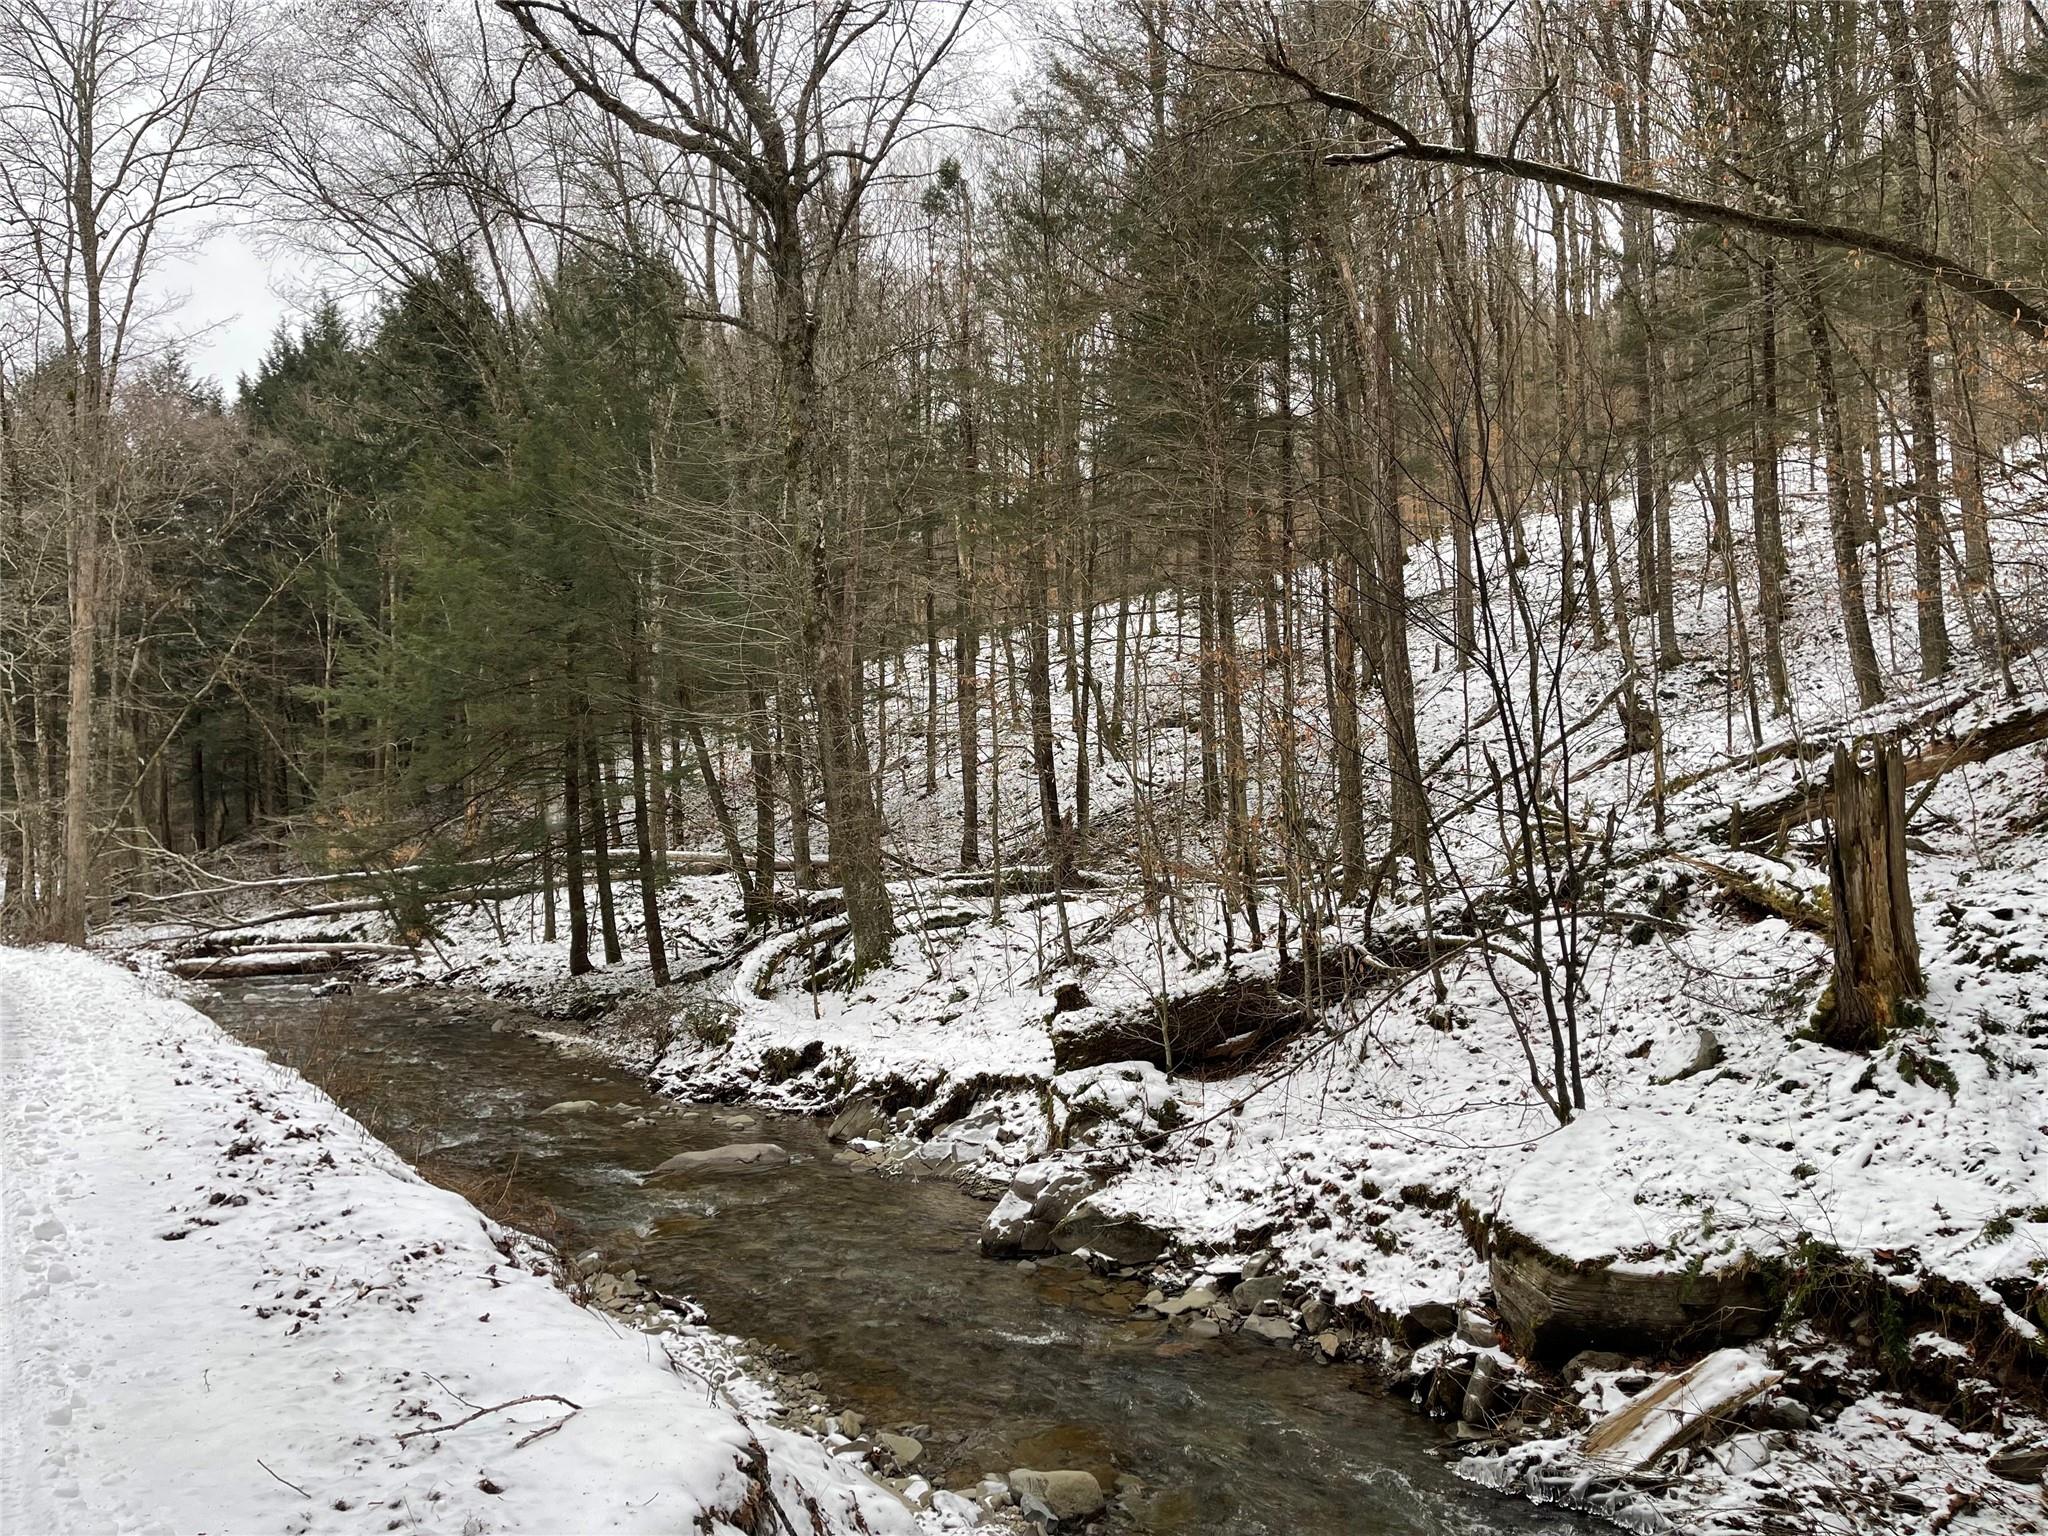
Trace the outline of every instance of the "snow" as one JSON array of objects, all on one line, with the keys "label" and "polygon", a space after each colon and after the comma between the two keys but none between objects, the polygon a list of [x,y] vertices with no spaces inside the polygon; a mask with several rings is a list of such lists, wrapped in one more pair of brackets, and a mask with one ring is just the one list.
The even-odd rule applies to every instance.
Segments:
[{"label": "snow", "polygon": [[71,950],[0,951],[0,1050],[4,1050],[5,1398],[0,1527],[16,1533],[738,1531],[765,1488],[791,1519],[832,1531],[914,1532],[914,1517],[895,1495],[835,1462],[817,1442],[753,1422],[702,1374],[670,1362],[658,1337],[618,1329],[553,1285],[544,1254],[490,1224],[460,1197],[422,1181],[311,1085],[120,970]]},{"label": "snow", "polygon": [[[1015,1170],[1116,1146],[1129,1166],[1093,1201],[1172,1232],[1190,1265],[1267,1251],[1293,1291],[1381,1320],[1482,1299],[1490,1280],[1470,1234],[1499,1224],[1573,1260],[1680,1272],[1831,1249],[1909,1290],[1939,1281],[1975,1298],[2011,1342],[2037,1340],[2048,1230],[2048,755],[2035,748],[1944,776],[1915,816],[1912,872],[1928,997],[1887,1046],[1866,1058],[1802,1038],[1829,965],[1825,939],[1721,892],[1698,860],[1811,897],[1826,889],[1810,835],[1798,828],[1768,857],[1718,847],[1731,812],[1807,783],[1826,744],[1941,715],[1907,742],[1992,719],[2009,707],[1988,668],[1919,684],[1910,585],[1910,526],[1893,519],[1871,566],[1874,626],[1893,698],[1860,712],[1843,652],[1821,480],[1811,453],[1794,448],[1785,458],[1791,710],[1753,738],[1724,618],[1729,561],[1705,548],[1706,505],[1698,486],[1672,487],[1683,662],[1644,680],[1660,701],[1668,794],[1658,829],[1649,752],[1628,753],[1612,704],[1622,658],[1556,623],[1554,528],[1529,522],[1534,647],[1520,611],[1498,613],[1508,717],[1526,716],[1530,655],[1557,667],[1554,719],[1582,723],[1552,787],[1579,828],[1612,836],[1604,907],[1644,922],[1585,920],[1580,1035],[1588,1106],[1563,1128],[1530,1083],[1523,1048],[1549,1046],[1534,978],[1473,948],[1448,947],[1435,973],[1389,978],[1326,1010],[1291,1046],[1230,1076],[1168,1078],[1140,1065],[1080,1077],[1055,1070],[1055,990],[1071,979],[1098,1011],[1140,1011],[1235,976],[1272,975],[1277,909],[1264,904],[1265,949],[1228,948],[1204,872],[1219,866],[1218,828],[1201,820],[1191,735],[1199,633],[1193,611],[1167,592],[1134,603],[1129,685],[1142,704],[1118,757],[1091,760],[1094,888],[1064,898],[1077,959],[1062,959],[1058,911],[1012,889],[1001,906],[945,876],[894,885],[903,933],[891,962],[851,991],[805,987],[797,933],[773,939],[703,986],[648,1003],[677,1027],[644,1030],[636,1003],[589,1031],[677,1093],[831,1112],[865,1093],[901,1102],[892,1141],[1000,1189]],[[1504,712],[1480,670],[1458,671],[1445,642],[1447,552],[1425,542],[1410,552],[1420,742],[1453,886],[1481,892],[1499,881],[1506,849],[1483,785]],[[1690,1471],[1715,1520],[1757,1507],[1760,1483],[1810,1455],[1814,1494],[1872,1475],[1917,1487],[1970,1486],[1971,1435],[1875,1391],[1767,1465]],[[537,902],[450,914],[433,953],[375,974],[485,988],[576,1018],[644,988],[633,901],[621,903],[627,963],[572,982],[564,943],[541,943]],[[922,652],[915,648],[877,668],[892,721],[872,732],[891,849],[913,867],[949,868],[959,833],[950,656],[942,657],[940,763],[925,790]],[[1310,794],[1311,843],[1330,843],[1330,736],[1319,679],[1248,664],[1243,679],[1255,825],[1279,825],[1278,732],[1291,732]],[[1035,856],[1036,790],[997,645],[982,752],[985,833],[1013,868]],[[1987,476],[2003,569],[2023,582],[2042,566],[2038,445],[2019,444]],[[733,880],[698,876],[673,880],[661,899],[680,965],[730,951],[743,938]],[[1325,940],[1456,930],[1456,895],[1393,880],[1371,908],[1338,910]],[[1154,904],[1127,856],[1142,822],[1186,879],[1170,909]],[[264,927],[274,942],[389,938],[379,923],[307,920]],[[1368,833],[1378,839],[1387,787],[1376,723],[1366,712]],[[1062,803],[1071,806],[1080,757],[1065,708],[1054,707]],[[1746,599],[1756,593],[1752,540],[1738,519],[1732,565]],[[1093,614],[1096,676],[1109,676],[1114,615]],[[1304,631],[1321,616],[1318,573],[1295,579]],[[2048,695],[2040,654],[2014,664],[2030,703]],[[1247,603],[1239,641],[1247,658],[1264,651],[1257,603]],[[1690,1074],[1706,1030],[1721,1059]],[[1966,616],[1955,602],[1950,627],[1967,659]],[[2007,591],[2015,614],[2038,606],[2039,593]]]}]

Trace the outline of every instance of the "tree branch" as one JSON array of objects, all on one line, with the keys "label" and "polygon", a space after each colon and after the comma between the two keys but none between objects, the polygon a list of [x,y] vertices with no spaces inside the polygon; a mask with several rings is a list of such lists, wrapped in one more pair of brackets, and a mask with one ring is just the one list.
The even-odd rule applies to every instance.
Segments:
[{"label": "tree branch", "polygon": [[1398,159],[1444,165],[1548,185],[1604,201],[1809,245],[1863,251],[1893,264],[1923,274],[2006,319],[2036,341],[2048,340],[2048,310],[1989,276],[1939,252],[1878,231],[1740,207],[1613,179],[1541,160],[1424,140],[1396,117],[1357,98],[1324,87],[1293,64],[1282,47],[1270,44],[1263,52],[1267,70],[1301,88],[1309,100],[1369,124],[1391,137],[1392,142],[1361,151],[1329,153],[1323,159],[1330,165],[1375,165]]}]

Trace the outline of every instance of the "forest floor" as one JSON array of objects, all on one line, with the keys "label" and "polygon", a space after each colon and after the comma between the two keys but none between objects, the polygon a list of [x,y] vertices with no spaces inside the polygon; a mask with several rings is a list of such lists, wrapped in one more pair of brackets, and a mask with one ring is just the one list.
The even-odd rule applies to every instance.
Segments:
[{"label": "forest floor", "polygon": [[[1575,1429],[1705,1346],[1642,1347],[1559,1366],[1507,1349],[1494,1259],[1521,1250],[1572,1273],[1710,1289],[1756,1277],[1779,1321],[1748,1349],[1782,1377],[1717,1447],[1667,1458],[1627,1519],[1714,1531],[2048,1531],[2048,1508],[2025,1448],[2040,1438],[2048,1298],[2048,751],[2037,745],[1943,775],[1913,812],[1911,873],[1929,994],[1910,1022],[1874,1054],[1831,1051],[1804,1033],[1828,974],[1819,829],[1803,823],[1762,854],[1721,846],[1732,806],[1760,807],[1811,778],[1826,743],[1882,730],[1903,733],[1907,752],[2048,701],[2041,654],[2019,659],[2017,703],[1976,673],[1916,686],[1909,595],[1876,616],[1895,697],[1859,712],[1842,663],[1818,482],[1789,465],[1793,707],[1752,734],[1725,634],[1726,558],[1683,547],[1682,662],[1651,677],[1663,723],[1663,806],[1653,804],[1653,753],[1631,749],[1614,707],[1620,657],[1545,619],[1533,640],[1503,611],[1499,666],[1461,671],[1450,662],[1432,549],[1415,552],[1418,719],[1448,890],[1396,877],[1322,924],[1322,946],[1356,943],[1381,969],[1314,986],[1292,1014],[1277,880],[1261,902],[1261,942],[1219,920],[1215,888],[1195,878],[1151,901],[1129,855],[1142,825],[1184,873],[1217,866],[1196,802],[1194,618],[1164,593],[1133,615],[1132,692],[1143,704],[1118,755],[1092,750],[1089,886],[1055,898],[1013,871],[901,880],[894,961],[849,988],[830,974],[837,940],[828,900],[787,932],[747,936],[732,878],[678,878],[662,901],[679,968],[745,953],[699,986],[654,995],[622,891],[624,963],[571,980],[564,943],[542,943],[537,898],[452,914],[430,947],[371,974],[510,995],[602,1041],[676,1093],[837,1114],[878,1164],[947,1171],[996,1196],[989,1246],[1001,1254],[1085,1232],[1104,1261],[1149,1271],[1171,1316],[1182,1295],[1221,1292],[1183,1316],[1378,1362],[1421,1404],[1462,1422],[1474,1476],[1548,1496],[1571,1495]],[[1466,939],[1501,936],[1505,831],[1472,793],[1506,751],[1501,718],[1525,718],[1532,648],[1573,744],[1553,774],[1579,835],[1598,845],[1596,900],[1572,926],[1584,973],[1577,1022],[1587,1107],[1562,1128],[1534,1086],[1550,1051],[1537,967]],[[914,868],[950,865],[962,804],[948,727],[927,777],[920,654],[887,668],[874,735],[892,844]],[[1290,731],[1309,780],[1328,782],[1321,687],[1258,665],[1244,681],[1255,822],[1274,825],[1279,732]],[[983,744],[988,813],[1012,862],[1034,857],[1027,734],[999,689],[1000,742]],[[269,943],[392,937],[380,920],[312,917],[243,928]],[[1157,1048],[1160,1021],[1203,1029],[1227,1053],[1198,1065]],[[1474,1422],[1460,1394],[1483,1358],[1510,1384]],[[1082,753],[1070,720],[1058,710],[1061,793],[1071,805]],[[1269,1263],[1277,1286],[1233,1310],[1230,1282]],[[1675,486],[1677,527],[1704,527],[1697,491]],[[1100,610],[1086,649],[1106,674],[1111,614]],[[2048,565],[2019,548],[2007,567],[2027,582]],[[1328,805],[1309,809],[1311,841],[1331,841]],[[1239,639],[1249,655],[1262,645],[1255,603]],[[1527,611],[1555,615],[1557,594],[1535,593]],[[1533,548],[1529,581],[1556,561]]]},{"label": "forest floor", "polygon": [[806,1438],[766,1424],[770,1404],[734,1374],[723,1341],[699,1327],[637,1333],[575,1303],[551,1278],[552,1255],[416,1175],[316,1088],[122,970],[73,950],[0,951],[0,1167],[5,1169],[4,1452],[0,1452],[0,1528],[19,1533],[707,1531],[759,1530],[765,1499],[806,1530],[910,1533],[918,1528],[906,1504]]}]

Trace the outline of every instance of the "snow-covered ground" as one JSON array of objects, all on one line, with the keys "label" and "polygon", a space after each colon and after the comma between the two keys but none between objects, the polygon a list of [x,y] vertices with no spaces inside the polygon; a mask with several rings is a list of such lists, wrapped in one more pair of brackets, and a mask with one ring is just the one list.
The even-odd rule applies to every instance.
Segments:
[{"label": "snow-covered ground", "polygon": [[[542,944],[537,900],[450,915],[432,951],[383,975],[489,988],[573,1017],[634,997],[589,1028],[676,1091],[831,1111],[873,1100],[870,1134],[929,1164],[966,1168],[989,1188],[1092,1159],[1100,1211],[1163,1237],[1167,1286],[1269,1254],[1299,1322],[1311,1302],[1339,1326],[1339,1348],[1369,1352],[1378,1333],[1441,1335],[1458,1309],[1490,1305],[1489,1247],[1522,1240],[1572,1266],[1686,1279],[1769,1269],[1788,1311],[1785,1331],[1758,1349],[1828,1380],[1810,1424],[1689,1468],[1667,1505],[1700,1532],[1749,1529],[2021,1532],[2043,1525],[2039,1492],[1984,1472],[1993,1446],[2037,1432],[2048,1313],[2048,755],[2038,746],[1944,775],[1914,813],[1912,877],[1929,992],[1922,1010],[1871,1056],[1827,1050],[1803,1035],[1829,967],[1822,936],[1728,893],[1700,860],[1796,891],[1824,888],[1810,827],[1763,859],[1717,846],[1732,804],[1756,804],[1813,772],[1805,756],[1753,749],[1883,731],[1954,706],[1906,747],[2005,709],[1995,677],[1971,665],[1960,593],[1950,610],[1964,669],[1934,686],[1915,682],[1908,527],[1894,518],[1872,567],[1875,630],[1894,698],[1859,714],[1842,650],[1819,479],[1797,452],[1786,464],[1793,704],[1753,737],[1727,626],[1728,558],[1708,548],[1702,490],[1674,485],[1683,662],[1639,679],[1660,701],[1666,798],[1659,826],[1650,752],[1628,750],[1613,702],[1622,657],[1556,620],[1554,530],[1531,520],[1528,609],[1501,604],[1497,667],[1458,670],[1443,639],[1442,551],[1418,544],[1411,558],[1419,726],[1449,886],[1392,882],[1374,905],[1336,911],[1324,942],[1462,932],[1463,902],[1499,892],[1508,838],[1482,788],[1507,720],[1527,720],[1528,611],[1555,721],[1574,722],[1570,771],[1558,760],[1547,785],[1603,851],[1579,940],[1586,965],[1578,1014],[1588,1107],[1561,1129],[1529,1079],[1549,1049],[1534,973],[1484,946],[1447,946],[1438,963],[1328,998],[1305,1032],[1239,1071],[1171,1077],[1142,1062],[1058,1070],[1074,1029],[1277,971],[1278,880],[1267,893],[1263,949],[1226,941],[1208,873],[1221,867],[1220,830],[1196,806],[1195,617],[1164,592],[1136,608],[1130,684],[1143,704],[1118,755],[1091,748],[1094,886],[1059,909],[1012,887],[999,915],[986,885],[939,877],[900,881],[895,962],[851,989],[806,986],[805,934],[775,936],[704,987],[650,1001],[625,900],[626,964],[572,982],[563,943]],[[947,660],[935,790],[925,786],[922,655],[914,649],[885,669],[891,721],[873,723],[892,844],[915,866],[947,867],[960,818]],[[1279,823],[1278,742],[1288,732],[1301,762],[1312,845],[1329,843],[1330,735],[1319,679],[1248,663],[1244,680],[1253,821],[1267,837]],[[998,671],[980,777],[1011,864],[1034,857],[1035,794],[1013,684]],[[1995,488],[2010,614],[2042,616],[2039,457],[2025,444]],[[681,966],[731,950],[743,936],[731,879],[677,879],[662,898]],[[1140,823],[1181,877],[1174,898],[1150,901],[1128,854]],[[311,918],[263,928],[266,939],[389,938],[378,921]],[[1493,1346],[1445,1338],[1395,1359],[1426,1396],[1431,1372]],[[1081,757],[1065,708],[1055,705],[1063,800],[1071,805]],[[1739,483],[1733,572],[1751,610],[1756,589]],[[1387,799],[1380,743],[1368,714],[1369,824]],[[2048,699],[2038,652],[2013,665],[2027,703]],[[1321,622],[1316,572],[1295,581],[1303,630]],[[1097,676],[1110,674],[1112,612],[1092,623]],[[1262,655],[1262,618],[1249,601],[1239,647]],[[1588,1377],[1588,1412],[1626,1372]],[[1868,1486],[1919,1490],[1883,1504]]]},{"label": "snow-covered ground", "polygon": [[4,1170],[4,1460],[0,1460],[0,1529],[26,1536],[45,1533],[758,1531],[913,1532],[917,1525],[901,1499],[828,1455],[818,1442],[758,1422],[689,1363],[716,1339],[672,1340],[619,1327],[555,1287],[545,1254],[417,1176],[314,1087],[124,971],[72,950],[0,951],[0,1170]]}]

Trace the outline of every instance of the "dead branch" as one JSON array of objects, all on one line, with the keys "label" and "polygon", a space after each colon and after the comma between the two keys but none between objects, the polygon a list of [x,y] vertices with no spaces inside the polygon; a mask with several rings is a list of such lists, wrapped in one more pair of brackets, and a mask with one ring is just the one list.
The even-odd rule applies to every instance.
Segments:
[{"label": "dead branch", "polygon": [[[558,1394],[541,1393],[526,1395],[483,1408],[449,1424],[421,1428],[401,1433],[397,1438],[401,1444],[422,1436],[446,1433],[494,1413],[529,1403],[547,1401],[557,1402],[569,1408],[572,1415],[581,1411],[581,1406]],[[551,1428],[558,1428],[568,1420],[564,1419]],[[538,1438],[530,1435],[527,1439]]]}]

